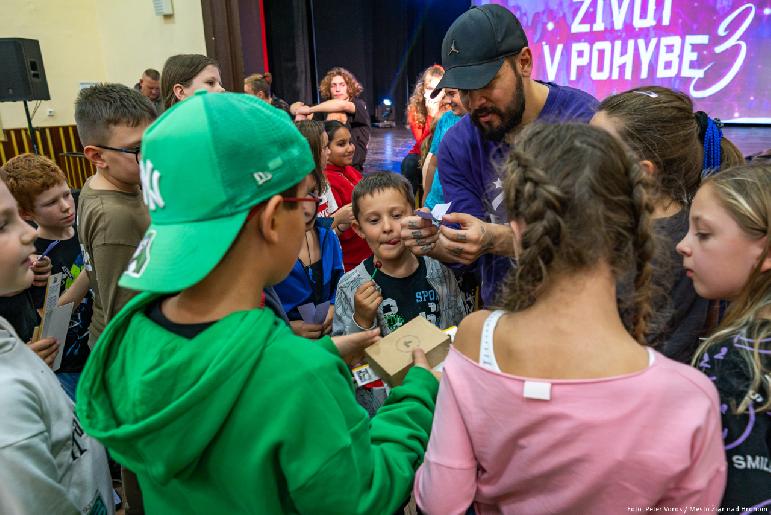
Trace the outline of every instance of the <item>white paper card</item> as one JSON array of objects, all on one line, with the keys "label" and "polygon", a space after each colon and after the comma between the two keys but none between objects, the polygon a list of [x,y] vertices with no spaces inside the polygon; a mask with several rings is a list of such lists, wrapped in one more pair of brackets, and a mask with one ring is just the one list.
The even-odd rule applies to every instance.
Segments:
[{"label": "white paper card", "polygon": [[43,324],[43,331],[40,338],[55,337],[59,345],[55,360],[52,367],[52,371],[57,371],[61,365],[67,334],[73,309],[74,303],[69,303],[62,306],[57,306],[53,309],[46,312]]},{"label": "white paper card", "polygon": [[314,323],[319,324],[319,325],[323,324],[326,319],[329,310],[330,304],[330,300],[320,304],[316,306],[315,316]]},{"label": "white paper card", "polygon": [[430,213],[422,211],[416,211],[415,214],[425,219],[432,220],[435,222],[441,222],[443,217],[451,207],[452,202],[442,204],[436,204]]},{"label": "white paper card", "polygon": [[312,324],[314,323],[315,316],[316,310],[314,303],[308,303],[297,307],[302,319],[305,323]]}]

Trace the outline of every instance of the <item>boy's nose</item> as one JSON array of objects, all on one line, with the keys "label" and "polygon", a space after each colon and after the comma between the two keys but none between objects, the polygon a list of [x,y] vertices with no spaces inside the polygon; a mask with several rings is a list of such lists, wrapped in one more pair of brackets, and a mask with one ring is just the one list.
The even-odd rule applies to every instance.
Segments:
[{"label": "boy's nose", "polygon": [[686,245],[684,237],[676,246],[676,250],[680,255],[685,256],[690,256],[691,252],[690,248]]}]

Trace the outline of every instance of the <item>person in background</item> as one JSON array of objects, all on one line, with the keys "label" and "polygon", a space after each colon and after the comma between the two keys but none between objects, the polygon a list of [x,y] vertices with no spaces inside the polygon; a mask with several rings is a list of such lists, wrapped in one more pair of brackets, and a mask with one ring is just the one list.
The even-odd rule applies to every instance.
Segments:
[{"label": "person in background", "polygon": [[370,119],[366,104],[360,96],[363,91],[363,87],[352,73],[344,68],[336,67],[329,70],[320,83],[319,89],[323,102],[314,106],[308,106],[299,101],[291,105],[291,114],[303,118],[309,116],[316,120],[335,120],[348,125],[354,147],[352,166],[363,173],[371,130]]},{"label": "person in background", "polygon": [[425,194],[423,205],[432,210],[434,206],[445,202],[444,195],[439,177],[439,173],[437,168],[438,160],[437,156],[441,142],[448,130],[456,124],[466,114],[466,110],[461,100],[459,90],[452,88],[444,88],[443,102],[448,106],[449,110],[441,115],[433,132],[431,144],[423,166],[423,190]]},{"label": "person in background", "polygon": [[273,95],[271,91],[270,85],[263,75],[259,74],[253,74],[244,79],[244,92],[253,95],[275,107],[284,111],[291,116],[290,107],[285,101]]},{"label": "person in background", "polygon": [[[685,511],[692,506],[712,512],[721,499],[726,479],[726,460],[722,449],[717,391],[695,368],[670,360],[646,345],[645,335],[650,306],[653,242],[645,175],[625,146],[603,130],[583,124],[533,125],[522,130],[502,169],[505,210],[514,236],[513,251],[517,261],[502,288],[497,311],[477,311],[463,320],[445,363],[429,447],[413,487],[418,505],[426,514],[464,513],[472,503],[476,514],[618,514],[637,511]],[[634,290],[627,296],[635,312],[627,327],[621,317],[615,287],[620,276],[634,276]]]},{"label": "person in background", "polygon": [[162,98],[166,109],[178,102],[190,97],[194,92],[202,89],[211,92],[221,92],[225,91],[222,84],[219,65],[216,60],[207,56],[198,54],[180,54],[169,57],[165,63],[162,71],[161,84]]},{"label": "person in background", "polygon": [[[67,333],[60,366],[55,372],[67,395],[74,401],[77,382],[89,352],[88,342],[93,303],[91,294],[88,289],[89,281],[84,269],[83,251],[77,235],[75,201],[62,171],[56,164],[46,157],[33,154],[22,154],[11,159],[3,166],[7,186],[18,203],[22,218],[35,224],[38,229],[38,237],[35,242],[36,252],[40,254],[46,253],[52,264],[52,274],[62,274],[60,305],[72,302],[74,306]],[[35,308],[40,310],[44,307],[46,286],[32,286],[30,290]]]},{"label": "person in background", "polygon": [[407,107],[407,120],[411,131],[415,140],[415,144],[401,163],[401,173],[410,183],[414,192],[417,196],[422,189],[420,164],[421,146],[424,140],[431,134],[432,124],[438,118],[439,110],[442,104],[443,96],[442,92],[432,98],[431,96],[444,73],[444,69],[439,65],[435,64],[427,68],[421,73]]},{"label": "person in background", "polygon": [[148,68],[143,73],[138,82],[134,85],[134,89],[138,91],[152,102],[159,116],[164,110],[164,104],[161,95],[160,78],[161,78],[160,74],[156,69]]}]

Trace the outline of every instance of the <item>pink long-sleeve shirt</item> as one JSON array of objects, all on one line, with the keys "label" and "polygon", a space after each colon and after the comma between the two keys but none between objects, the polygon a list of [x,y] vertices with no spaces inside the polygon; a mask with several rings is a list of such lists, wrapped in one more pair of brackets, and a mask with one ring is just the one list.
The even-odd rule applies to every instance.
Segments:
[{"label": "pink long-sleeve shirt", "polygon": [[726,465],[721,437],[718,397],[708,378],[696,370],[652,352],[652,363],[642,371],[622,376],[587,380],[550,380],[550,401],[524,397],[527,381],[529,393],[544,396],[544,387],[533,384],[534,380],[510,375],[483,367],[452,348],[445,363],[430,440],[424,462],[417,473],[414,490],[419,507],[429,515],[463,514],[473,502],[477,514],[616,514],[645,512],[645,507],[696,507],[713,511],[720,503],[726,479]]}]

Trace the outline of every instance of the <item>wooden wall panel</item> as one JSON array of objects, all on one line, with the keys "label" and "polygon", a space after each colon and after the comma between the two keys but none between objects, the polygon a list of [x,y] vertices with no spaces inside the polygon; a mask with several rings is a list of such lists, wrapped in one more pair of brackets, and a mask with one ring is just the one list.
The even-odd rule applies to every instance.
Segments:
[{"label": "wooden wall panel", "polygon": [[[53,160],[64,172],[71,188],[80,189],[88,177],[95,173],[95,168],[82,154],[83,149],[74,125],[60,126],[36,128],[36,139],[40,153]],[[23,129],[4,129],[5,141],[0,142],[0,166],[14,156],[33,151],[27,128]]]}]

